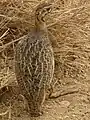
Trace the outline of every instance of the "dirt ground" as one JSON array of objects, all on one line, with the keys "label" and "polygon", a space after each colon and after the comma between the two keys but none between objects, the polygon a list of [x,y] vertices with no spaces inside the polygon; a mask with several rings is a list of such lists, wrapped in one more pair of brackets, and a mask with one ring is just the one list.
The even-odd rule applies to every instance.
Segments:
[{"label": "dirt ground", "polygon": [[29,0],[1,0],[0,3],[0,120],[90,120],[90,0],[56,0],[54,9],[49,16],[46,17],[47,22],[46,22],[50,39],[53,47],[55,60],[55,71],[53,81],[53,85],[56,81],[53,92],[50,97],[46,99],[42,108],[43,110],[43,115],[39,117],[35,118],[31,118],[28,111],[25,108],[24,99],[20,92],[18,85],[16,81],[14,70],[14,57],[15,47],[20,37],[27,34],[33,26],[34,22],[34,17],[31,16],[32,12],[37,4],[43,0],[37,0],[33,1]]}]

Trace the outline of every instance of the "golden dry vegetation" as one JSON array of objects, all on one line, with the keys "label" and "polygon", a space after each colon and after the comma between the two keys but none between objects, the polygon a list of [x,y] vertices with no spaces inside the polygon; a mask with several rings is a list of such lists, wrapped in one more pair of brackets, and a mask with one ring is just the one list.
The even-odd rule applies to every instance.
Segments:
[{"label": "golden dry vegetation", "polygon": [[[51,0],[54,5],[52,12],[47,16],[46,21],[48,29],[49,37],[51,41],[53,47],[55,59],[55,73],[53,81],[58,81],[55,85],[53,93],[50,99],[46,100],[43,108],[44,112],[43,116],[35,119],[40,120],[90,120],[90,72],[89,74],[90,68],[90,0]],[[0,0],[0,120],[6,120],[10,119],[15,120],[31,120],[29,113],[24,110],[22,97],[19,95],[17,82],[16,81],[14,70],[14,57],[15,47],[18,42],[20,37],[22,37],[28,33],[34,26],[34,13],[36,6],[43,0]]]}]

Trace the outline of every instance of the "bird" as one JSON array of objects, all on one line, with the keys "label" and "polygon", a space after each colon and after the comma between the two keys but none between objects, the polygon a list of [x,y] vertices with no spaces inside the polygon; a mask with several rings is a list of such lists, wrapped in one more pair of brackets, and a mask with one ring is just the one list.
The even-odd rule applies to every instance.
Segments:
[{"label": "bird", "polygon": [[45,20],[45,16],[52,10],[52,4],[50,3],[41,3],[36,7],[35,14],[35,26],[31,32],[29,33],[17,43],[15,53],[15,71],[17,82],[19,86],[21,93],[25,98],[27,100],[29,108],[29,112],[32,117],[37,117],[41,115],[42,115],[43,111],[42,110],[42,106],[45,100],[47,91],[53,79],[54,69],[54,54],[52,46],[50,40],[48,36],[48,32],[47,27]]}]

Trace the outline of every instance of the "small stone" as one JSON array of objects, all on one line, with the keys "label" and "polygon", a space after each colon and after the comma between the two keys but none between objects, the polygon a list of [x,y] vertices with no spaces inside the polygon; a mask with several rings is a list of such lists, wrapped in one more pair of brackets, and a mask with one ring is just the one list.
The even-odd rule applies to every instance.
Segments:
[{"label": "small stone", "polygon": [[70,104],[70,102],[68,101],[61,101],[60,104],[61,107],[68,107]]}]

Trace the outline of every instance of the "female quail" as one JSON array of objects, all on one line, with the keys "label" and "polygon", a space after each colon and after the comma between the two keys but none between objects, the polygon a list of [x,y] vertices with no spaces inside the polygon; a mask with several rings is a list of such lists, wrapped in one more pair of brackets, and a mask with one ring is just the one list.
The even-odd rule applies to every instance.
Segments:
[{"label": "female quail", "polygon": [[54,59],[52,47],[50,43],[50,41],[48,37],[47,29],[44,18],[50,11],[52,7],[52,5],[47,3],[43,4],[40,4],[37,8],[35,12],[35,27],[33,31],[31,32],[18,43],[16,47],[15,62],[15,70],[17,81],[21,91],[22,95],[27,99],[30,111],[31,116],[39,116],[41,113],[41,107],[45,99],[45,94],[47,91],[52,80],[54,71]]}]

